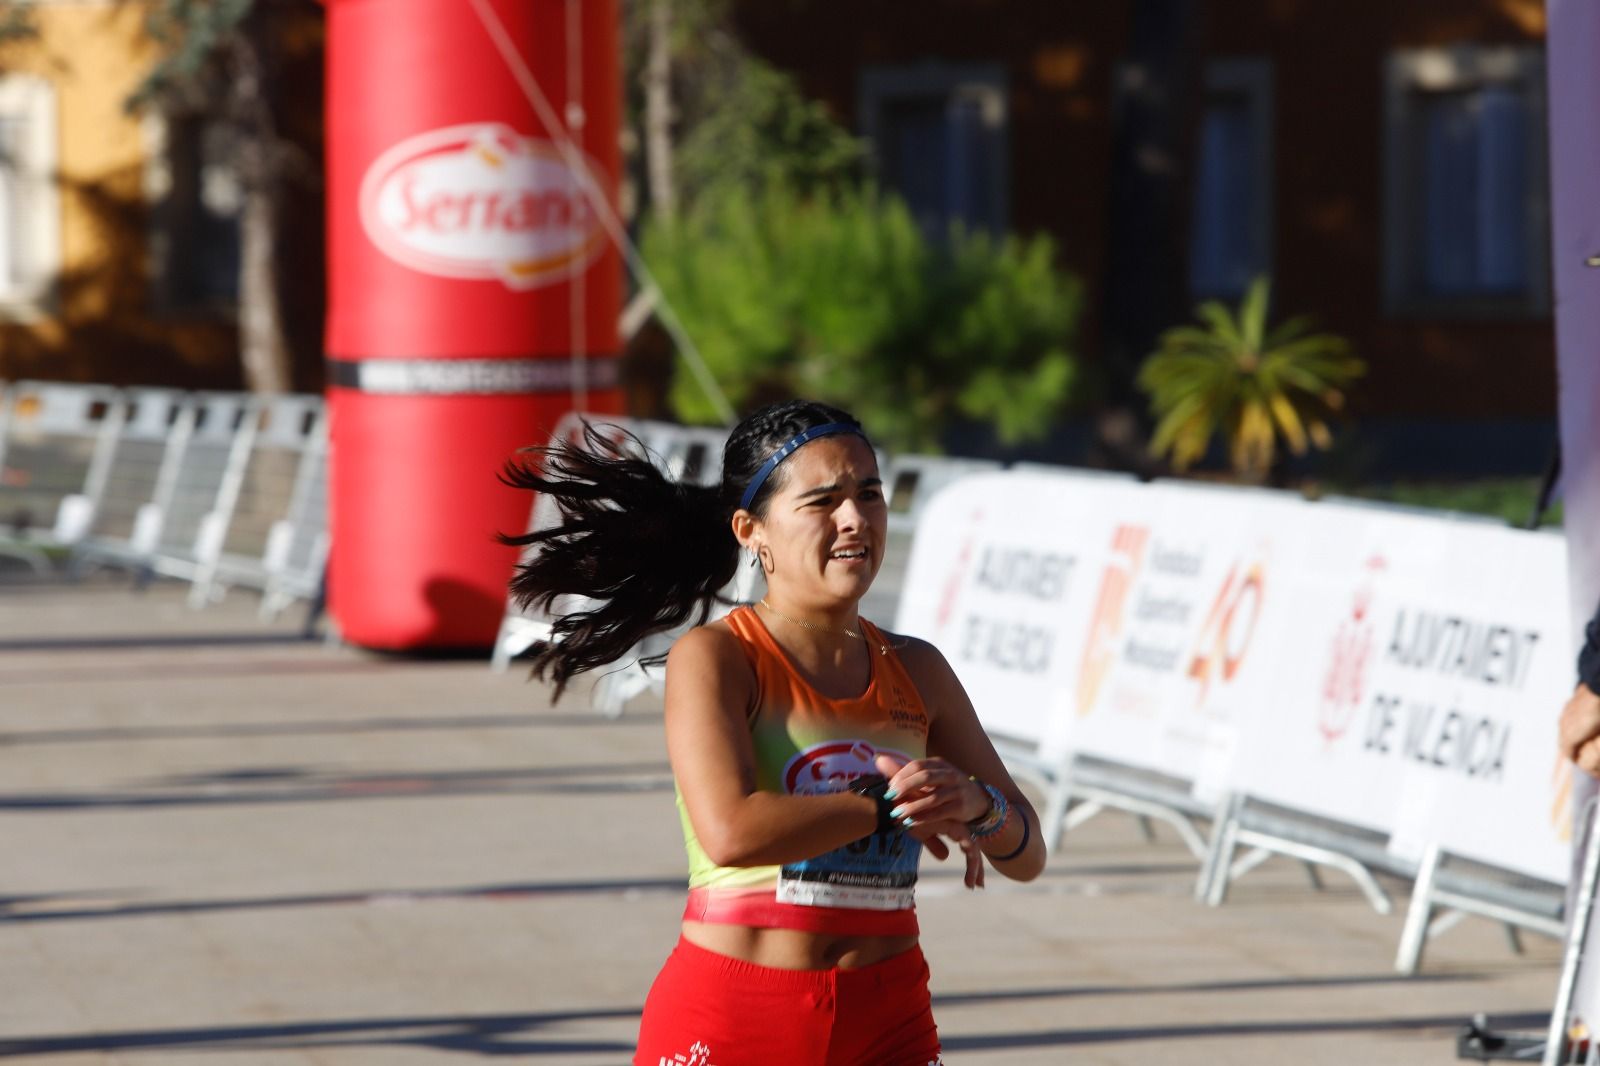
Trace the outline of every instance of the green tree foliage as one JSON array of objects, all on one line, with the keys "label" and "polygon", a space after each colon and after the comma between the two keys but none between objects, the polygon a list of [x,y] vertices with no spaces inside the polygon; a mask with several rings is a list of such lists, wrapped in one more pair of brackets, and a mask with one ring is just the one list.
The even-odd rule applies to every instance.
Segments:
[{"label": "green tree foliage", "polygon": [[[955,231],[944,245],[928,241],[902,202],[868,189],[839,188],[806,196],[775,180],[756,190],[734,185],[715,197],[703,197],[675,220],[653,219],[645,233],[644,252],[666,294],[733,403],[748,407],[779,396],[804,395],[848,406],[872,425],[876,436],[893,447],[931,450],[949,426],[964,420],[988,422],[1007,443],[1044,434],[1070,399],[1076,369],[1069,347],[1082,303],[1078,284],[1056,268],[1049,239],[998,238]],[[688,421],[714,421],[714,412],[692,382],[680,377],[671,396],[678,415]]]},{"label": "green tree foliage", "polygon": [[1261,482],[1273,467],[1280,441],[1298,456],[1313,446],[1326,449],[1331,443],[1329,421],[1343,407],[1346,388],[1365,372],[1365,364],[1351,354],[1347,341],[1330,334],[1313,332],[1309,319],[1297,317],[1269,330],[1267,321],[1270,285],[1265,277],[1254,280],[1236,313],[1215,300],[1197,308],[1201,326],[1183,326],[1166,331],[1140,370],[1137,384],[1148,394],[1157,425],[1150,444],[1153,455],[1169,456],[1176,469],[1185,470],[1204,455],[1215,435],[1225,438],[1234,472],[1243,480]]},{"label": "green tree foliage", "polygon": [[805,97],[792,77],[753,57],[746,56],[731,64],[714,86],[702,87],[698,121],[687,127],[677,152],[676,167],[681,195],[687,204],[737,188],[755,189],[779,183],[805,195],[832,190],[860,181],[864,159],[863,143],[839,126],[820,102]]},{"label": "green tree foliage", "polygon": [[221,77],[217,67],[225,55],[238,47],[236,40],[256,5],[256,0],[158,0],[146,11],[145,30],[159,48],[158,60],[128,103],[135,107],[160,104],[205,110],[212,102]]},{"label": "green tree foliage", "polygon": [[[794,79],[750,52],[731,29],[730,0],[623,0],[623,38],[628,124],[639,131],[639,144],[646,154],[660,153],[671,171],[672,197],[689,204],[732,187],[755,189],[777,180],[803,192],[858,182],[863,171],[864,144],[839,125],[822,102],[806,97]],[[650,97],[653,75],[663,78],[657,85],[661,141],[652,139]],[[664,46],[666,66],[658,71],[651,68],[652,45]]]}]

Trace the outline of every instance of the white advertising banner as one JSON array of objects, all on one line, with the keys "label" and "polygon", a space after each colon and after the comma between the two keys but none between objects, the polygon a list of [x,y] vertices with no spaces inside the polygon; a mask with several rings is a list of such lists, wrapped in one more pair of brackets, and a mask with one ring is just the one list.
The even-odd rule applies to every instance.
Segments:
[{"label": "white advertising banner", "polygon": [[1433,842],[1454,853],[1559,882],[1565,876],[1567,793],[1554,753],[1554,717],[1570,684],[1572,655],[1565,622],[1565,553],[1561,538],[1475,522],[1191,484],[1157,484],[1031,471],[987,474],[960,481],[929,501],[915,541],[897,628],[935,642],[951,660],[990,731],[1036,743],[1047,752],[1089,755],[1187,780],[1203,801],[1234,790],[1311,814],[1389,834],[1394,852],[1412,858]]},{"label": "white advertising banner", "polygon": [[1241,756],[1236,784],[1249,795],[1298,809],[1312,796],[1322,816],[1387,833],[1401,797],[1402,764],[1391,757],[1401,749],[1390,692],[1374,702],[1373,672],[1384,651],[1396,595],[1416,594],[1432,581],[1431,564],[1438,554],[1438,536],[1428,525],[1383,523],[1377,511],[1316,506],[1290,522],[1296,558],[1286,561],[1281,578],[1294,609],[1286,626],[1293,634],[1277,647],[1268,709],[1252,725]]},{"label": "white advertising banner", "polygon": [[1058,722],[1058,745],[1191,781],[1202,799],[1212,799],[1226,787],[1251,706],[1263,697],[1285,605],[1277,584],[1282,546],[1274,531],[1281,502],[1259,493],[1196,490],[1176,486],[1133,486],[1138,503],[1115,512],[1092,574],[1095,595],[1087,610],[1070,716]]},{"label": "white advertising banner", "polygon": [[1079,664],[1072,658],[1081,628],[1090,560],[1086,558],[1111,527],[1109,516],[1136,500],[1135,485],[1115,479],[1080,479],[1028,473],[991,473],[966,478],[929,500],[920,520],[898,610],[896,630],[930,640],[942,650],[973,699],[990,732],[1046,746],[1066,705]]},{"label": "white advertising banner", "polygon": [[[1459,717],[1460,734],[1440,738],[1448,787],[1433,820],[1433,837],[1446,851],[1563,883],[1568,877],[1572,819],[1569,766],[1555,748],[1558,711],[1572,690],[1575,653],[1562,597],[1568,576],[1565,542],[1557,535],[1484,528],[1452,539],[1455,614],[1465,621],[1455,658],[1433,664],[1440,675],[1454,675],[1451,710]],[[1483,595],[1466,595],[1475,584]],[[1441,765],[1438,750],[1432,764]]]},{"label": "white advertising banner", "polygon": [[1235,786],[1247,794],[1390,835],[1391,851],[1415,859],[1432,842],[1450,852],[1558,882],[1564,879],[1567,821],[1554,744],[1554,714],[1570,681],[1571,657],[1564,619],[1564,551],[1560,538],[1477,523],[1396,514],[1331,504],[1307,504],[1300,519],[1302,555],[1288,576],[1294,605],[1293,638],[1281,643],[1274,682],[1239,759]]}]

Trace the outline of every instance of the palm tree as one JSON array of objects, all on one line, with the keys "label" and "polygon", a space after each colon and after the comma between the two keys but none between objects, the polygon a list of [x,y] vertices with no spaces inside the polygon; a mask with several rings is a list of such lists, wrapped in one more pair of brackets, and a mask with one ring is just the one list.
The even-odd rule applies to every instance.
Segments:
[{"label": "palm tree", "polygon": [[1215,435],[1222,434],[1228,445],[1231,465],[1241,480],[1262,483],[1273,466],[1280,440],[1296,455],[1304,455],[1312,445],[1325,449],[1331,444],[1329,421],[1343,406],[1346,388],[1367,369],[1341,337],[1312,331],[1310,320],[1298,316],[1268,331],[1269,280],[1260,276],[1252,282],[1236,313],[1218,301],[1204,302],[1196,311],[1202,325],[1168,329],[1139,371],[1138,384],[1147,394],[1157,424],[1149,447],[1156,457],[1167,456],[1180,472],[1202,458]]}]

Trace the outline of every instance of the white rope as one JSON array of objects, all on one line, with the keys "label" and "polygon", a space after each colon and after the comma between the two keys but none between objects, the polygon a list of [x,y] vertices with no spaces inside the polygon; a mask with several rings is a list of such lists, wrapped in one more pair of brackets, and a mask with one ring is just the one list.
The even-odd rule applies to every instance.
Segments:
[{"label": "white rope", "polygon": [[[572,405],[575,410],[584,411],[588,410],[587,365],[587,340],[586,269],[576,269],[568,285],[569,298],[568,319],[569,346],[573,368]],[[566,0],[564,7],[566,39],[566,129],[580,132],[587,123],[583,92],[583,49],[581,0]]]},{"label": "white rope", "polygon": [[628,268],[641,288],[652,292],[656,300],[657,315],[724,423],[731,426],[737,421],[734,410],[643,260],[616,212],[592,175],[583,156],[558,122],[554,112],[523,57],[488,0],[469,0],[476,14],[533,108],[539,121],[556,145],[569,169],[579,176],[587,195],[609,236],[621,251]]}]

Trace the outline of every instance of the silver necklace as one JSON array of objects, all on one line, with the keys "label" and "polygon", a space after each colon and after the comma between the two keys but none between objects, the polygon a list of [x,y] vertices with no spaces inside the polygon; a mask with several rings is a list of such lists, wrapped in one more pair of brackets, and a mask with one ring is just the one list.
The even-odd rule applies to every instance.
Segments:
[{"label": "silver necklace", "polygon": [[[837,629],[822,626],[789,616],[772,607],[764,597],[758,602],[773,615],[792,624],[809,630],[837,635],[841,634],[854,639],[866,640],[862,632],[843,627]],[[888,645],[879,643],[879,653],[886,656],[889,650]]]}]

